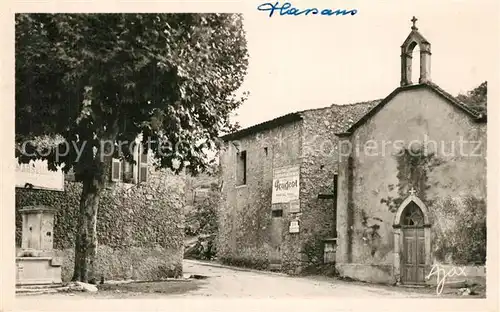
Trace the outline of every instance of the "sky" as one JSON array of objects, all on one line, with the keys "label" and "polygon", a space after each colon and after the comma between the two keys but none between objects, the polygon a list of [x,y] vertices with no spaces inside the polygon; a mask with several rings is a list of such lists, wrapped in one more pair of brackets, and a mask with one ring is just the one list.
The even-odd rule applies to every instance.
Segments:
[{"label": "sky", "polygon": [[[400,85],[400,46],[411,31],[411,17],[416,16],[418,20],[416,24],[420,32],[431,44],[431,80],[453,95],[466,92],[489,78],[493,71],[494,45],[498,43],[498,7],[494,0],[473,1],[459,0],[427,1],[342,0],[336,1],[290,1],[294,7],[303,9],[310,8],[357,9],[358,13],[353,16],[280,16],[276,14],[272,17],[256,8],[261,2],[250,3],[244,15],[244,26],[247,36],[249,56],[248,72],[241,90],[250,92],[250,97],[236,112],[233,121],[238,121],[243,128],[295,111],[328,106],[332,104],[346,104],[383,98]],[[413,77],[418,76],[418,70],[413,70]],[[413,62],[413,69],[419,64]]]}]

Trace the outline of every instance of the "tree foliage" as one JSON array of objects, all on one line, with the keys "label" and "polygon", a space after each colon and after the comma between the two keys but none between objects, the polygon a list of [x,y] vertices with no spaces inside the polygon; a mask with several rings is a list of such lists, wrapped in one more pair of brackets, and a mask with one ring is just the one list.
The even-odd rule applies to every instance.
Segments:
[{"label": "tree foliage", "polygon": [[[178,173],[185,169],[195,174],[205,169],[211,163],[204,152],[215,147],[219,133],[233,130],[229,114],[240,106],[244,98],[235,95],[243,81],[248,63],[246,43],[241,16],[236,14],[16,14],[16,45],[16,128],[17,156],[22,163],[35,158],[47,159],[51,170],[62,164],[64,172],[74,168],[76,180],[83,182],[79,209],[75,251],[75,280],[93,281],[97,241],[96,228],[100,196],[107,181],[111,157],[122,158],[133,162],[132,147],[140,134],[146,151],[150,150],[157,159],[156,165]],[[25,144],[27,139],[41,136],[62,137],[61,144],[47,144],[41,148],[35,144]]]},{"label": "tree foliage", "polygon": [[194,210],[191,216],[193,220],[196,220],[198,227],[197,225],[196,229],[193,234],[196,235],[211,235],[216,234],[218,229],[217,218],[217,212],[220,201],[221,194],[217,183],[212,183],[212,184],[206,198],[204,198],[200,201],[197,201],[194,206]]},{"label": "tree foliage", "polygon": [[[206,167],[203,148],[213,148],[219,132],[232,130],[228,115],[242,103],[242,99],[234,95],[242,82],[247,68],[247,51],[241,16],[232,14],[17,14],[16,19],[16,131],[18,142],[38,134],[60,134],[68,142],[77,142],[78,149],[86,141],[86,150],[99,146],[99,140],[106,139],[132,142],[139,133],[143,133],[145,142],[149,139],[160,142],[149,146],[158,155],[161,150],[161,165],[178,172],[185,167],[196,172]],[[65,163],[68,171],[74,164],[76,172],[85,173],[88,169],[92,152],[85,160],[76,162],[77,150],[71,145],[69,153],[56,159],[50,155],[51,164]],[[124,157],[130,157],[128,145],[122,147]]]},{"label": "tree foliage", "polygon": [[211,184],[210,189],[202,200],[197,200],[194,204],[194,210],[186,214],[185,234],[189,236],[197,236],[197,240],[194,246],[187,249],[185,255],[186,257],[198,259],[210,260],[215,256],[216,252],[215,240],[218,234],[218,210],[221,199],[221,195],[218,183],[215,182]]},{"label": "tree foliage", "polygon": [[468,105],[470,107],[480,113],[487,113],[487,82],[485,81],[475,88],[469,91],[465,94],[461,94],[457,96],[457,99]]},{"label": "tree foliage", "polygon": [[445,198],[439,207],[433,212],[439,214],[436,218],[441,218],[449,222],[449,226],[438,226],[440,233],[435,242],[435,254],[438,260],[445,262],[449,260],[453,263],[459,265],[483,265],[486,263],[487,249],[487,237],[486,202],[471,195],[469,195],[461,199],[462,203],[456,199],[449,198]]}]

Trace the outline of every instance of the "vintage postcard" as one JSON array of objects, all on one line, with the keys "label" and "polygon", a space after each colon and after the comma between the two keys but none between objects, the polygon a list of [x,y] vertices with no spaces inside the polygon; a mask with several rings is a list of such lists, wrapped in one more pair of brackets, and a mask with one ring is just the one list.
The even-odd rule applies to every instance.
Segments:
[{"label": "vintage postcard", "polygon": [[493,0],[416,1],[318,0],[312,1],[115,1],[106,2],[22,1],[3,5],[1,138],[4,151],[1,164],[2,262],[0,311],[40,311],[277,310],[365,310],[498,311],[498,144],[494,138],[498,119],[499,27],[499,4]]}]

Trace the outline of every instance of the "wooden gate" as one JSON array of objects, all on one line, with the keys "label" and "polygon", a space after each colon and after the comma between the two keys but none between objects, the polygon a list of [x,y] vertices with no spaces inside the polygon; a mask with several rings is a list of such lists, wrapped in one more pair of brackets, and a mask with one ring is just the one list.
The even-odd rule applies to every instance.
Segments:
[{"label": "wooden gate", "polygon": [[402,232],[403,236],[402,247],[402,280],[402,284],[424,284],[425,282],[426,267],[425,262],[425,242],[424,221],[423,214],[419,207],[412,201],[405,209],[403,213]]}]

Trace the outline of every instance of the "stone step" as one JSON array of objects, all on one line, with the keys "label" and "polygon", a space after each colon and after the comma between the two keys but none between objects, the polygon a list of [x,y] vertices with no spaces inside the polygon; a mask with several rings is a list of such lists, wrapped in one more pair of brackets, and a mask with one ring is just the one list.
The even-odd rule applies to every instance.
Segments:
[{"label": "stone step", "polygon": [[279,271],[283,268],[282,267],[281,263],[270,263],[268,269],[271,271]]},{"label": "stone step", "polygon": [[40,284],[36,285],[16,285],[15,293],[17,294],[30,295],[53,293],[59,292],[60,290],[64,288],[63,284]]},{"label": "stone step", "polygon": [[78,282],[73,282],[63,285],[62,284],[56,285],[52,284],[48,285],[40,285],[20,286],[16,287],[16,294],[41,294],[61,292],[86,291],[90,292],[94,292],[98,291],[97,287],[94,285]]},{"label": "stone step", "polygon": [[19,289],[39,289],[56,288],[61,287],[64,285],[61,283],[56,283],[54,284],[42,284],[24,285],[16,285],[16,288]]},{"label": "stone step", "polygon": [[37,294],[54,293],[58,292],[58,290],[54,288],[44,288],[46,289],[40,288],[36,289],[22,288],[16,288],[15,293],[18,294]]}]

